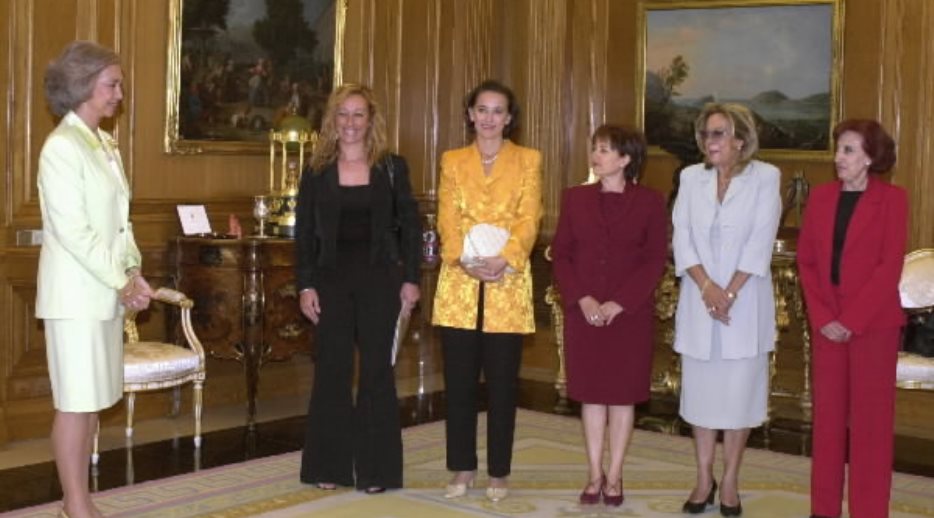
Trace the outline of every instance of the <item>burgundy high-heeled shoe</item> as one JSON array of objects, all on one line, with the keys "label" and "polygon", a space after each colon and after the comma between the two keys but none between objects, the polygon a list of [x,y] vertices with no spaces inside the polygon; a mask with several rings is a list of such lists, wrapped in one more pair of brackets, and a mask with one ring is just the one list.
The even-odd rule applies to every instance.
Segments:
[{"label": "burgundy high-heeled shoe", "polygon": [[[604,505],[615,507],[621,506],[624,500],[622,479],[620,478],[614,485],[605,484],[602,491]],[[619,495],[609,495],[607,489],[612,488],[619,488]]]},{"label": "burgundy high-heeled shoe", "polygon": [[[604,486],[606,482],[606,478],[604,473],[598,480],[590,480],[584,488],[580,495],[579,500],[580,504],[585,505],[594,505],[600,502]],[[595,484],[598,490],[594,493],[590,493],[586,490],[594,486]]]}]

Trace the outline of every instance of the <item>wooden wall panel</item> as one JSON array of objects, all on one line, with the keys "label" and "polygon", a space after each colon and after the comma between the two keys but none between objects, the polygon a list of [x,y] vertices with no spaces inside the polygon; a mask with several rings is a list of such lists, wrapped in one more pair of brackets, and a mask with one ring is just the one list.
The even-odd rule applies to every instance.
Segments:
[{"label": "wooden wall panel", "polygon": [[[413,179],[413,190],[430,195],[437,190],[437,170],[439,159],[438,141],[439,121],[440,40],[441,6],[436,3],[426,3],[410,0],[404,0],[400,32],[406,36],[400,38],[399,79],[395,80],[399,104],[397,131],[399,147],[407,150],[406,156]],[[401,78],[406,78],[404,89]]]},{"label": "wooden wall panel", "polygon": [[881,17],[883,21],[881,47],[888,58],[881,61],[882,75],[879,116],[885,126],[891,130],[898,144],[898,160],[893,176],[894,182],[908,189],[910,200],[911,227],[909,241],[911,248],[934,247],[934,199],[931,195],[934,190],[934,140],[931,133],[931,124],[934,119],[934,42],[928,35],[934,24],[934,4],[921,0],[899,0],[886,3]]},{"label": "wooden wall panel", "polygon": [[544,238],[549,240],[555,226],[560,202],[560,193],[565,184],[568,151],[567,130],[570,125],[570,107],[569,96],[571,85],[568,79],[568,16],[571,6],[567,0],[533,0],[526,6],[525,32],[529,37],[515,39],[515,62],[523,66],[514,72],[518,76],[513,86],[524,110],[520,120],[523,127],[521,143],[541,150],[543,183],[542,193],[544,212],[541,231]]}]

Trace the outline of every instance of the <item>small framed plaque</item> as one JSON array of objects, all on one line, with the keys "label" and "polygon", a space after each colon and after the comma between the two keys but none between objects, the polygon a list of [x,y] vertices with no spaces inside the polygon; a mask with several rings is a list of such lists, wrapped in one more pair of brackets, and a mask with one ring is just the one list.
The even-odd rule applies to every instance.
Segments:
[{"label": "small framed plaque", "polygon": [[177,209],[183,233],[186,236],[206,234],[212,234],[211,228],[204,205],[177,205]]}]

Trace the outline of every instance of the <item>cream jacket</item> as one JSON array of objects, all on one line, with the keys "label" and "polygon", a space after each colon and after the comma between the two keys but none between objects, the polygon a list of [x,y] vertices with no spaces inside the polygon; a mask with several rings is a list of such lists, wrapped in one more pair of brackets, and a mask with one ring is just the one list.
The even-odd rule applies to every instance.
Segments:
[{"label": "cream jacket", "polygon": [[[125,271],[142,263],[128,218],[130,194],[119,153],[112,137],[98,128],[96,136],[77,115],[70,111],[46,140],[39,158],[38,185],[43,228],[37,287],[36,317],[46,319],[74,319],[110,320],[122,314],[117,292],[129,281]],[[108,158],[108,148],[113,161]]]},{"label": "cream jacket", "polygon": [[779,170],[770,164],[753,160],[731,182],[723,201],[719,206],[718,228],[720,236],[719,246],[716,251],[710,238],[718,209],[716,169],[705,169],[703,164],[692,165],[681,172],[680,187],[673,211],[673,249],[676,275],[682,278],[676,316],[674,349],[678,352],[701,360],[710,359],[714,320],[708,314],[698,287],[686,273],[687,268],[701,264],[712,280],[721,286],[726,286],[737,270],[751,274],[730,310],[730,325],[721,326],[721,354],[724,359],[749,358],[773,350],[775,337],[775,308],[771,275],[771,256],[781,211]]}]

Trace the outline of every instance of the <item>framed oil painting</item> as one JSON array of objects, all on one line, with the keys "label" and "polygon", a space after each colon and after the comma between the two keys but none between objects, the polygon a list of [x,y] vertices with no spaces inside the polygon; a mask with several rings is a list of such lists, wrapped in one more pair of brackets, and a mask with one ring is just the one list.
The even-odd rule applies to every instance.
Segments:
[{"label": "framed oil painting", "polygon": [[637,79],[637,124],[641,125],[651,146],[682,156],[696,150],[692,123],[706,102],[741,102],[753,111],[759,124],[760,152],[765,156],[804,159],[829,159],[831,155],[831,131],[839,113],[842,5],[838,0],[795,0],[640,2],[638,12],[641,34]]},{"label": "framed oil painting", "polygon": [[176,154],[219,153],[259,153],[268,151],[269,130],[286,115],[296,114],[306,117],[317,130],[331,86],[340,83],[342,46],[347,0],[169,0],[169,35],[167,67],[165,152]]}]

